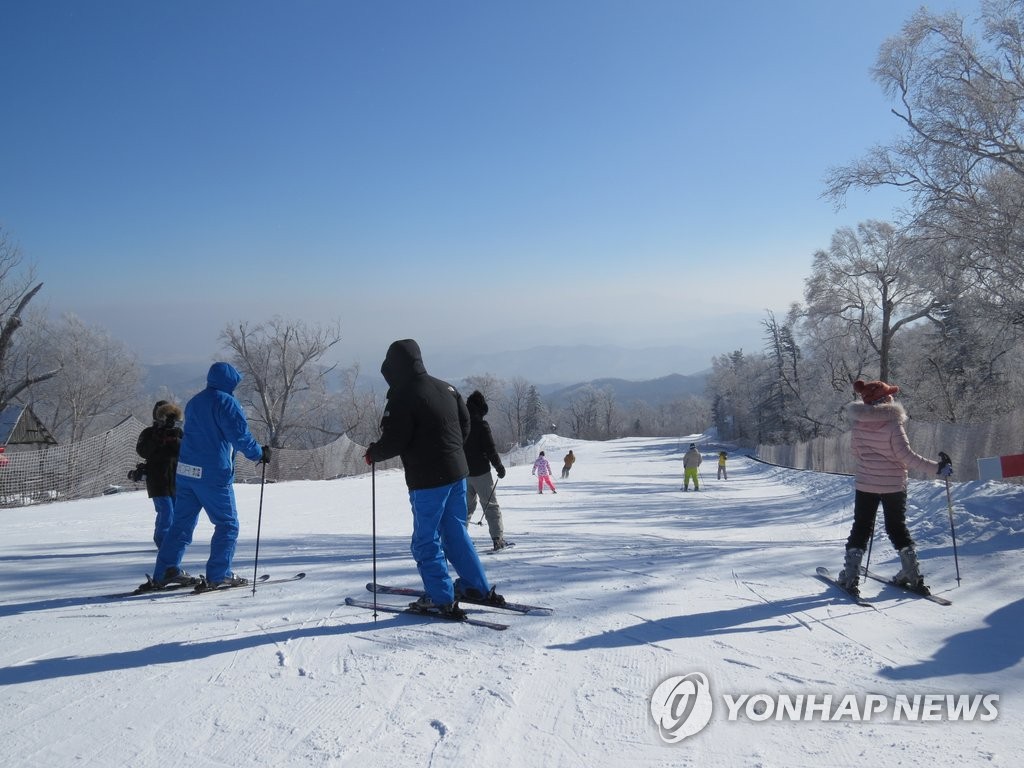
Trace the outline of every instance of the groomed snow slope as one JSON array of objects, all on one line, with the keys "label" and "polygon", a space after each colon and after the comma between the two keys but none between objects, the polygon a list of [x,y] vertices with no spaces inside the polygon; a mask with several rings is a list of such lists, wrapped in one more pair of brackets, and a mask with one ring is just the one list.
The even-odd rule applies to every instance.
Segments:
[{"label": "groomed snow slope", "polygon": [[[572,767],[619,766],[784,767],[1020,765],[1024,584],[1021,565],[1024,495],[1018,485],[953,483],[962,584],[957,585],[944,485],[930,477],[912,482],[910,520],[930,585],[955,603],[945,608],[873,581],[863,587],[874,608],[857,607],[812,575],[819,564],[839,570],[854,495],[850,478],[769,467],[733,453],[727,482],[715,480],[714,445],[698,436],[591,443],[549,436],[542,442],[557,470],[564,450],[573,447],[579,461],[556,495],[539,495],[528,466],[513,466],[497,490],[513,550],[483,557],[490,577],[509,599],[554,607],[553,616],[524,616],[487,610],[481,614],[512,625],[506,632],[347,607],[344,597],[370,598],[363,585],[371,578],[371,477],[266,485],[258,570],[278,577],[306,571],[303,582],[195,597],[172,594],[110,602],[100,596],[135,586],[153,566],[152,505],[142,492],[0,512],[0,764],[21,767],[433,766]],[[420,582],[408,551],[411,514],[400,470],[375,476],[378,580],[408,587]],[[714,708],[708,727],[677,743],[667,743],[651,715],[651,696],[668,677],[706,675]],[[889,709],[870,718],[756,720],[764,706],[730,717],[726,698],[744,694],[775,702],[782,696],[874,697]],[[995,720],[952,721],[946,709],[934,720],[892,722],[897,696],[999,694]],[[237,486],[242,525],[235,570],[252,576],[260,487]],[[691,439],[698,439],[705,454],[702,491],[680,493],[681,456]],[[183,565],[202,573],[211,528],[204,519]],[[895,554],[879,531],[871,561],[874,570],[895,573]],[[470,526],[481,550],[489,543],[485,526]]]}]

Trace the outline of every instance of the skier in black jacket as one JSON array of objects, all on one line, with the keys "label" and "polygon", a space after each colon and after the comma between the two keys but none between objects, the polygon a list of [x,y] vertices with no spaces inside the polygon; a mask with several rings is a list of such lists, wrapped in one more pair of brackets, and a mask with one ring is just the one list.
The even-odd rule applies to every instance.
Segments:
[{"label": "skier in black jacket", "polygon": [[154,404],[152,425],[143,429],[138,438],[136,448],[137,454],[145,460],[144,471],[148,497],[152,499],[156,514],[153,539],[157,547],[161,546],[164,537],[173,522],[175,489],[175,476],[180,446],[183,433],[179,425],[183,415],[180,407],[175,404],[162,400]]},{"label": "skier in black jacket", "polygon": [[[469,414],[460,394],[449,384],[426,373],[419,345],[412,338],[391,343],[380,371],[389,385],[385,410],[381,423],[381,438],[366,449],[365,458],[369,464],[401,456],[413,512],[412,551],[427,595],[410,606],[416,610],[441,613],[456,618],[466,618],[456,600],[463,597],[500,604],[504,602],[488,581],[467,529],[466,479],[468,467],[463,448],[470,426]],[[453,583],[448,567],[449,560],[461,577]]]},{"label": "skier in black jacket", "polygon": [[495,551],[506,547],[503,535],[503,524],[499,505],[496,496],[496,481],[492,479],[491,470],[492,464],[499,479],[505,477],[505,469],[498,454],[488,422],[484,418],[489,408],[483,394],[475,390],[466,400],[471,424],[469,435],[464,445],[469,473],[467,495],[468,505],[467,524],[471,519],[476,509],[478,496],[481,502]]}]

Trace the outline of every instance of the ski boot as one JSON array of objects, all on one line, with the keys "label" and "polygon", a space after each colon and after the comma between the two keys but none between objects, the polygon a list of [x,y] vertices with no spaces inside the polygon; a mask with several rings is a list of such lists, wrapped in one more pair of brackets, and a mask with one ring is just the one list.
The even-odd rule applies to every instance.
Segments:
[{"label": "ski boot", "polygon": [[461,583],[461,579],[457,579],[455,583],[455,594],[457,599],[462,599],[468,602],[499,607],[504,605],[506,601],[504,597],[496,592],[495,586],[486,593],[471,587],[466,587]]},{"label": "ski boot", "polygon": [[224,589],[248,585],[248,579],[228,573],[223,579],[216,581],[208,581],[204,576],[195,587],[194,592],[202,592],[220,589]]},{"label": "ski boot", "polygon": [[837,583],[842,587],[854,595],[859,596],[859,589],[860,567],[862,559],[865,553],[864,549],[847,549],[845,555],[844,565],[837,577]]},{"label": "ski boot", "polygon": [[200,579],[189,574],[185,571],[173,566],[166,569],[162,578],[152,580],[159,590],[173,585],[180,586],[193,586],[199,583]]},{"label": "ski boot", "polygon": [[446,604],[437,604],[427,595],[423,595],[415,601],[409,604],[409,610],[413,612],[425,614],[436,614],[450,619],[462,621],[468,617],[465,611],[460,608],[457,601]]},{"label": "ski boot", "polygon": [[901,569],[891,581],[896,584],[925,595],[930,594],[929,588],[924,584],[924,580],[921,574],[918,559],[914,547],[910,545],[898,551],[901,563]]}]

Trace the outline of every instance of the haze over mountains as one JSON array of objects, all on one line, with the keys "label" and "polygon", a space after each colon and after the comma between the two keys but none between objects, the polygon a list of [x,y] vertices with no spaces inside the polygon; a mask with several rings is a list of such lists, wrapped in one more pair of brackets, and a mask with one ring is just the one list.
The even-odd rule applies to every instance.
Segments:
[{"label": "haze over mountains", "polygon": [[634,348],[612,345],[548,345],[513,351],[468,353],[462,350],[455,352],[434,352],[426,361],[428,370],[435,375],[448,380],[486,373],[505,379],[519,376],[539,386],[566,385],[602,378],[615,378],[637,381],[652,379],[674,374],[691,374],[710,369],[712,352],[689,345],[678,345]]},{"label": "haze over mountains", "polygon": [[[544,346],[515,351],[474,353],[460,352],[436,352],[426,361],[428,372],[450,381],[461,382],[468,376],[489,374],[501,379],[522,378],[537,386],[541,393],[559,400],[566,399],[582,386],[610,387],[620,401],[643,400],[655,405],[686,395],[702,393],[712,354],[681,345],[632,349],[614,345]],[[180,397],[186,397],[205,386],[205,377],[210,360],[182,363],[145,365],[145,389],[153,394],[164,388]],[[361,384],[382,391],[387,388],[376,367],[363,364]]]}]

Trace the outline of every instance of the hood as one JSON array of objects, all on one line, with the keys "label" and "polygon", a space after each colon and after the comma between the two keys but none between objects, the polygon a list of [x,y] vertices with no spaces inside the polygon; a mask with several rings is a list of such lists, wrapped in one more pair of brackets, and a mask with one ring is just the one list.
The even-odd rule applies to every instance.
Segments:
[{"label": "hood", "polygon": [[487,414],[489,407],[482,393],[476,390],[468,396],[466,400],[466,406],[471,416],[483,417]]},{"label": "hood", "polygon": [[905,410],[901,404],[891,400],[878,403],[874,405],[870,405],[860,400],[856,400],[847,405],[847,414],[850,421],[859,423],[862,427],[875,428],[880,428],[891,422],[904,423],[908,418]]},{"label": "hood", "polygon": [[162,402],[154,409],[154,421],[163,425],[169,418],[175,422],[180,422],[184,416],[182,410],[178,405],[168,402]]},{"label": "hood", "polygon": [[380,370],[383,377],[390,387],[395,387],[426,373],[420,349],[416,341],[411,339],[404,339],[392,343],[389,347]]},{"label": "hood", "polygon": [[231,394],[242,379],[242,375],[231,365],[225,362],[216,362],[210,368],[207,377],[207,387],[215,389]]}]

